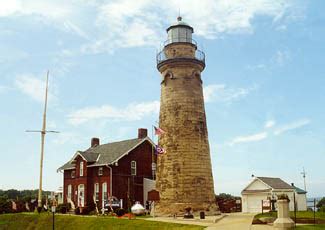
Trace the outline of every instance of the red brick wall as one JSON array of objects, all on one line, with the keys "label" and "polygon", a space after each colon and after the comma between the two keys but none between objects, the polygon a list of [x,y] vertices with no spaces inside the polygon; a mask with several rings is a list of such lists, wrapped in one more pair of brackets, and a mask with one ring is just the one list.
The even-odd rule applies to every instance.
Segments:
[{"label": "red brick wall", "polygon": [[[129,186],[130,198],[132,202],[139,201],[143,204],[143,178],[148,178],[152,179],[152,171],[151,167],[152,159],[152,147],[148,141],[146,141],[128,154],[118,161],[118,166],[112,166],[113,172],[113,195],[120,199],[123,199],[123,205],[126,209],[128,188]],[[131,176],[131,161],[137,161],[137,172],[136,176]],[[156,163],[156,156],[154,153],[154,160]]]},{"label": "red brick wall", "polygon": [[[128,154],[118,161],[118,165],[111,166],[113,173],[113,188],[112,195],[119,199],[123,199],[123,204],[124,208],[127,208],[127,194],[129,189],[132,202],[139,201],[143,204],[143,178],[148,178],[152,179],[151,162],[152,164],[152,148],[149,142],[146,141]],[[85,206],[89,205],[93,203],[94,185],[95,183],[99,183],[99,198],[98,207],[101,208],[102,200],[102,184],[106,182],[107,184],[107,192],[110,193],[110,170],[108,166],[103,166],[103,175],[99,176],[98,171],[99,167],[87,167],[87,163],[79,155],[76,160],[75,178],[71,178],[71,170],[64,170],[64,201],[67,202],[68,185],[72,184],[72,199],[77,207],[77,196],[76,192],[79,184],[84,184],[85,188]],[[137,172],[136,176],[131,176],[131,161],[137,161]],[[81,160],[84,162],[84,174],[81,178],[79,175],[79,169]],[[154,153],[154,160],[156,163],[156,156]]]},{"label": "red brick wall", "polygon": [[[75,178],[71,178],[71,171],[74,171],[72,170],[65,170],[64,173],[64,201],[67,202],[68,189],[68,185],[71,184],[72,186],[72,200],[77,207],[78,201],[78,194],[75,193],[78,189],[78,185],[80,184],[84,184],[84,191],[86,195],[88,191],[87,178],[87,162],[83,160],[80,156],[76,156],[76,160]],[[84,164],[83,176],[80,177],[79,172],[80,174],[80,164],[81,160]],[[84,203],[86,207],[88,199],[85,196]]]}]

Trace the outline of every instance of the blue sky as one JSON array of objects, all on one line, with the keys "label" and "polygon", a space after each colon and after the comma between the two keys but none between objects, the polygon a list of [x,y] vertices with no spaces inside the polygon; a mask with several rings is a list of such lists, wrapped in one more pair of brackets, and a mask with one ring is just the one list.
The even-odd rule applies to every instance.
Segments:
[{"label": "blue sky", "polygon": [[138,127],[149,128],[159,119],[160,75],[156,68],[155,56],[163,41],[167,38],[165,30],[177,17],[179,9],[184,20],[194,27],[194,38],[206,55],[206,68],[202,75],[203,79],[208,128],[216,193],[224,192],[238,195],[251,179],[251,175],[277,177],[303,188],[302,169],[307,171],[307,188],[309,196],[324,196],[325,186],[324,164],[325,160],[325,74],[324,67],[325,57],[324,2],[320,0],[309,1],[253,0],[248,1],[170,0],[164,2],[144,0],[134,1],[117,0],[113,1],[96,1],[76,0],[72,1],[0,0],[0,136],[1,158],[0,189],[29,189],[38,187],[40,140],[39,134],[25,133],[25,129],[41,129],[45,78],[46,70],[50,69],[50,88],[48,116],[48,129],[59,130],[61,134],[47,134],[44,167],[44,189],[54,190],[62,185],[62,174],[56,172],[57,168],[67,161],[76,151],[88,148],[91,137],[99,137],[103,143],[136,137]]}]

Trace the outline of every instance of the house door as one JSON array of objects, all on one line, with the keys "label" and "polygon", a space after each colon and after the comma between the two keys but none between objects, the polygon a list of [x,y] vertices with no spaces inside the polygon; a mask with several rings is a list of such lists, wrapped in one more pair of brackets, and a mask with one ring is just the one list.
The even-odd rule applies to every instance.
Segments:
[{"label": "house door", "polygon": [[84,185],[82,184],[81,183],[78,187],[78,206],[80,207],[84,207]]}]

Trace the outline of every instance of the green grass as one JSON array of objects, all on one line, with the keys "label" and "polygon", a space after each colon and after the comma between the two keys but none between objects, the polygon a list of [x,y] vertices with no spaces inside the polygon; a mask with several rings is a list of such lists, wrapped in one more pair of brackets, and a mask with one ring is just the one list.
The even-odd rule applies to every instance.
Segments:
[{"label": "green grass", "polygon": [[322,225],[299,225],[295,228],[298,230],[318,230],[322,229],[323,230],[325,229],[325,225],[321,224]]},{"label": "green grass", "polygon": [[[55,229],[59,230],[62,229],[76,230],[87,229],[102,230],[100,229],[111,230],[125,230],[123,229],[134,230],[138,229],[145,230],[183,230],[187,229],[194,230],[201,230],[205,228],[202,226],[177,224],[142,220],[144,219],[134,219],[130,220],[126,219],[119,219],[111,217],[78,216],[62,215],[55,215]],[[48,230],[52,229],[52,214],[48,214],[44,213],[40,215],[35,213],[21,213],[17,214],[4,214],[0,215],[0,229],[11,230],[21,229],[32,230]]]},{"label": "green grass", "polygon": [[[296,213],[296,217],[300,219],[313,219],[314,217],[314,213],[311,211],[299,211]],[[271,212],[269,213],[265,213],[261,214],[261,213],[256,215],[255,218],[266,217],[277,217],[277,213],[275,212]],[[315,215],[316,219],[325,220],[325,212],[316,212]],[[290,217],[293,218],[294,218],[294,212],[290,212]]]}]

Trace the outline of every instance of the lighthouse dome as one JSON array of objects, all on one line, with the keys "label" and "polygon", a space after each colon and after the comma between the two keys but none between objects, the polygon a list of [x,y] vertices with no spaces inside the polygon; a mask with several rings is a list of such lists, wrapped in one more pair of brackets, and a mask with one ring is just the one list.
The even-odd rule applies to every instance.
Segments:
[{"label": "lighthouse dome", "polygon": [[167,30],[168,38],[168,44],[177,42],[181,42],[192,43],[192,34],[194,31],[192,27],[188,24],[186,22],[182,21],[182,17],[179,16],[177,19],[177,22],[173,23]]}]

